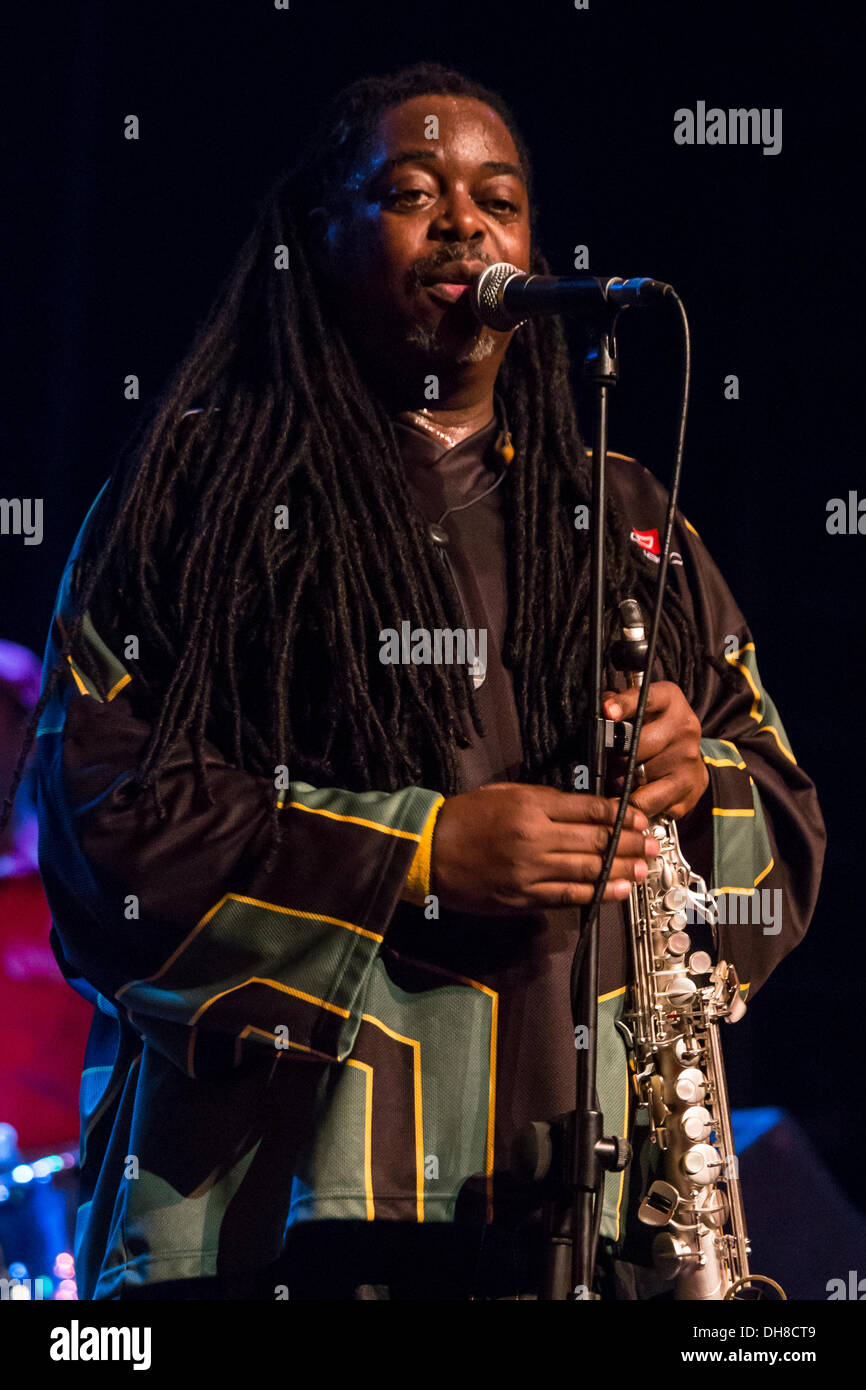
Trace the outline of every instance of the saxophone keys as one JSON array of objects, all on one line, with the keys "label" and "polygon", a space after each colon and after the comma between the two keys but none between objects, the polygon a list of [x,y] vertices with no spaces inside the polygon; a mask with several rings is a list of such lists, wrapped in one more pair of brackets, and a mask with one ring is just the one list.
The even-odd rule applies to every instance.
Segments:
[{"label": "saxophone keys", "polygon": [[690,1067],[683,1070],[677,1077],[674,1084],[674,1090],[678,1099],[688,1105],[701,1105],[707,1094],[707,1081],[703,1073],[697,1067]]},{"label": "saxophone keys", "polygon": [[725,1019],[726,1023],[735,1023],[744,1016],[747,1006],[738,992],[731,1000],[728,1012]]},{"label": "saxophone keys", "polygon": [[728,1220],[730,1213],[730,1205],[726,1197],[719,1187],[715,1187],[707,1193],[706,1201],[700,1206],[700,1218],[706,1226],[713,1230],[723,1230]]},{"label": "saxophone keys", "polygon": [[652,1253],[653,1262],[657,1272],[665,1279],[672,1281],[690,1265],[700,1264],[702,1259],[701,1252],[692,1250],[686,1241],[663,1230],[653,1240]]},{"label": "saxophone keys", "polygon": [[650,1110],[654,1129],[658,1130],[657,1137],[660,1147],[664,1146],[662,1142],[663,1128],[667,1117],[670,1112],[665,1104],[663,1096],[663,1085],[662,1078],[656,1073],[650,1080],[649,1087]]},{"label": "saxophone keys", "polygon": [[721,1165],[721,1158],[717,1150],[710,1144],[699,1143],[682,1155],[680,1162],[681,1170],[686,1178],[697,1187],[707,1186],[716,1182]]},{"label": "saxophone keys", "polygon": [[662,1180],[656,1180],[652,1184],[641,1202],[638,1213],[638,1219],[645,1225],[660,1227],[667,1226],[675,1214],[680,1200],[680,1194],[672,1184]]},{"label": "saxophone keys", "polygon": [[703,1049],[697,1039],[693,1036],[683,1036],[677,1039],[674,1048],[674,1054],[676,1059],[683,1068],[690,1067],[697,1063],[702,1056]]},{"label": "saxophone keys", "polygon": [[668,1002],[675,1007],[680,1008],[688,1003],[697,992],[697,987],[692,979],[686,975],[678,973],[670,977],[665,986],[665,996]]},{"label": "saxophone keys", "polygon": [[704,1106],[694,1105],[687,1108],[682,1114],[679,1121],[682,1132],[691,1142],[698,1142],[708,1139],[713,1129],[713,1121],[709,1112]]},{"label": "saxophone keys", "polygon": [[663,903],[666,910],[671,913],[684,911],[689,902],[689,895],[687,889],[680,884],[673,884],[664,894]]},{"label": "saxophone keys", "polygon": [[670,936],[666,939],[664,948],[666,956],[684,956],[690,948],[691,944],[691,940],[688,934],[682,931],[673,931]]}]

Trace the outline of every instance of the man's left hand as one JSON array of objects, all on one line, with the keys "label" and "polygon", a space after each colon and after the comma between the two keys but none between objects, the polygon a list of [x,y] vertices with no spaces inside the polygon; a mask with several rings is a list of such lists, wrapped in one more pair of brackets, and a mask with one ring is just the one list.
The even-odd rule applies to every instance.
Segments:
[{"label": "man's left hand", "polygon": [[[636,786],[629,801],[649,816],[663,814],[681,819],[698,803],[708,784],[710,778],[700,750],[701,725],[680,688],[671,681],[651,683],[639,746],[637,765],[644,765],[647,785]],[[604,717],[615,720],[633,720],[641,691],[635,687],[622,692],[606,692],[603,703]],[[610,757],[608,761],[608,781],[609,795],[622,790],[626,760],[621,757]]]}]

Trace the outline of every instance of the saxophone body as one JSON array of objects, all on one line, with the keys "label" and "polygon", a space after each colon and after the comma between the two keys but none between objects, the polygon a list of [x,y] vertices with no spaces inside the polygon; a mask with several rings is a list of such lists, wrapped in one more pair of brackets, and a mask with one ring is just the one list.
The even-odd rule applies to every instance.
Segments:
[{"label": "saxophone body", "polygon": [[[650,818],[649,832],[657,841],[659,854],[649,861],[647,879],[632,887],[628,916],[632,977],[620,1029],[632,1054],[638,1104],[648,1113],[650,1142],[660,1151],[659,1173],[640,1203],[639,1220],[658,1230],[652,1247],[656,1271],[673,1281],[677,1300],[786,1298],[776,1281],[750,1274],[748,1237],[738,1173],[720,1035],[721,1020],[735,1021],[745,1013],[735,967],[703,950],[693,950],[687,927],[697,920],[709,926],[715,951],[718,947],[718,912],[702,878],[692,871],[681,850],[675,819],[659,816]],[[625,643],[643,641],[643,627],[634,614],[637,605],[630,601],[623,605]]]}]

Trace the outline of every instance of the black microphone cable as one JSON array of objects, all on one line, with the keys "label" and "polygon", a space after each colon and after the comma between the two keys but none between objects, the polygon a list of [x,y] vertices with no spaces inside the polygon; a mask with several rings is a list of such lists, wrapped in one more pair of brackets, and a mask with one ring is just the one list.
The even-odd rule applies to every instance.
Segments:
[{"label": "black microphone cable", "polygon": [[[634,782],[640,733],[643,725],[660,625],[682,474],[684,445],[691,381],[691,349],[689,325],[684,305],[674,290],[669,287],[665,297],[674,300],[681,318],[683,334],[683,356],[680,397],[679,423],[674,465],[660,555],[658,583],[648,640],[645,672],[633,724],[633,732],[624,781],[616,818],[600,874],[582,933],[582,943],[586,940],[590,929],[597,920],[604,892],[609,880]],[[576,999],[576,985],[583,953],[579,949],[573,961],[571,979],[572,999]]]}]

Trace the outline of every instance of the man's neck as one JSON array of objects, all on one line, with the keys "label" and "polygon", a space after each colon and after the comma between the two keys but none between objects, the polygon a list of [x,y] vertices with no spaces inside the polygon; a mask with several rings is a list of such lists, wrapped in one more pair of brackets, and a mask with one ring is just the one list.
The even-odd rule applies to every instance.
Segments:
[{"label": "man's neck", "polygon": [[[494,416],[494,392],[499,366],[497,361],[467,364],[446,363],[420,354],[406,354],[402,359],[376,360],[367,358],[363,367],[369,385],[391,417],[405,420],[419,428],[427,427],[429,433],[440,432],[455,444],[484,427]],[[431,387],[435,387],[436,398],[430,399]]]},{"label": "man's neck", "polygon": [[491,391],[486,398],[461,406],[456,406],[438,401],[398,413],[398,418],[429,434],[438,440],[447,448],[453,447],[487,425],[494,415],[493,396]]}]

